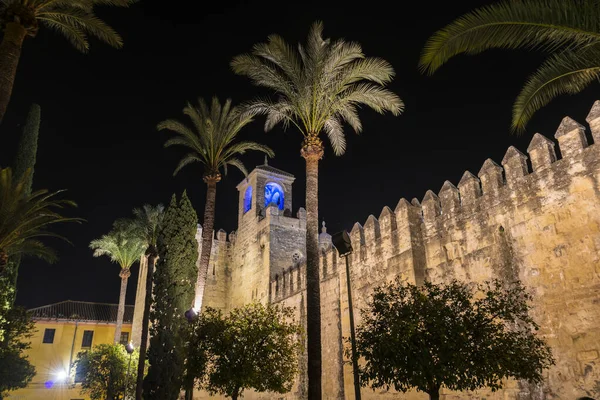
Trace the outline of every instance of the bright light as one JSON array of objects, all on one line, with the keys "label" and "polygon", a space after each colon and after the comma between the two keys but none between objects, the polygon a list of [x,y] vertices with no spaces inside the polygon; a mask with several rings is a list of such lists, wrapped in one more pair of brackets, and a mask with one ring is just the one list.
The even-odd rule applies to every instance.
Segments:
[{"label": "bright light", "polygon": [[134,346],[132,342],[130,341],[126,346],[126,350],[128,354],[132,354],[134,351]]},{"label": "bright light", "polygon": [[56,379],[56,381],[63,381],[67,379],[68,375],[68,374],[65,370],[61,370],[55,373]]}]

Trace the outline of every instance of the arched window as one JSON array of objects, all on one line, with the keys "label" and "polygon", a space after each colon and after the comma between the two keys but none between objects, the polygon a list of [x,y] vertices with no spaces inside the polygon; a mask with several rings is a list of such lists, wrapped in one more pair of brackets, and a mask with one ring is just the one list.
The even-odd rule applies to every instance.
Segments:
[{"label": "arched window", "polygon": [[284,192],[282,188],[279,184],[272,182],[265,184],[265,207],[267,207],[271,204],[276,204],[279,209],[283,211],[284,205]]},{"label": "arched window", "polygon": [[248,186],[248,187],[245,192],[244,199],[244,203],[243,205],[244,209],[244,213],[248,212],[252,207],[252,186]]}]

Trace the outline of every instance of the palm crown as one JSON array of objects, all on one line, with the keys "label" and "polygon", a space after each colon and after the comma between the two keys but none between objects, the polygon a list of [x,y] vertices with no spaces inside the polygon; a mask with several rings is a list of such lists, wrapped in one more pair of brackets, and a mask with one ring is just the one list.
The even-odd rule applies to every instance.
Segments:
[{"label": "palm crown", "polygon": [[117,48],[122,46],[122,40],[118,33],[97,17],[94,13],[94,6],[99,5],[104,5],[120,7],[127,7],[138,0],[0,0],[0,23],[2,27],[11,22],[17,23],[25,27],[29,36],[36,36],[40,23],[60,33],[72,43],[78,50],[85,52],[89,49],[88,34],[93,36],[106,43]]},{"label": "palm crown", "polygon": [[400,114],[404,107],[403,102],[392,92],[383,87],[393,79],[395,74],[391,64],[380,58],[365,57],[360,44],[341,40],[322,39],[323,24],[318,21],[311,26],[306,45],[298,45],[297,49],[286,43],[284,39],[277,35],[270,35],[266,43],[256,44],[250,54],[239,55],[232,60],[231,65],[234,72],[249,77],[255,84],[276,91],[279,96],[276,101],[266,98],[260,98],[245,104],[249,114],[266,114],[265,131],[269,131],[280,122],[286,127],[290,124],[294,124],[307,139],[316,137],[323,129],[327,134],[336,155],[344,154],[346,145],[342,122],[347,122],[357,134],[363,130],[358,113],[359,105],[365,105],[380,113],[390,111],[395,115]]},{"label": "palm crown", "polygon": [[420,61],[420,67],[424,72],[433,73],[452,57],[461,53],[476,54],[491,48],[514,49],[535,49],[542,50],[551,54],[533,75],[529,77],[517,98],[513,108],[513,129],[522,131],[535,112],[547,104],[558,95],[578,93],[600,77],[600,3],[596,0],[520,0],[518,1],[505,1],[477,9],[457,19],[433,35],[425,45]]},{"label": "palm crown", "polygon": [[205,168],[204,177],[218,177],[222,168],[226,175],[229,166],[237,167],[246,176],[247,170],[237,156],[252,150],[260,151],[271,157],[275,155],[269,147],[250,141],[234,141],[242,128],[252,121],[252,116],[244,113],[237,107],[232,107],[232,102],[228,98],[222,106],[217,98],[213,97],[210,109],[202,97],[198,101],[198,106],[194,107],[189,102],[182,111],[190,118],[194,128],[192,129],[177,120],[169,119],[158,124],[158,130],[170,130],[177,135],[166,141],[165,147],[176,145],[187,147],[191,151],[182,158],[174,172],[175,176],[182,168],[191,163],[199,162],[203,164]]},{"label": "palm crown", "polygon": [[66,207],[77,206],[73,201],[57,198],[62,191],[50,192],[46,190],[39,190],[27,195],[25,185],[31,171],[27,169],[19,181],[13,182],[11,168],[0,169],[0,266],[4,265],[6,257],[19,254],[32,255],[51,261],[56,257],[54,251],[38,240],[42,237],[54,237],[69,241],[62,236],[47,230],[50,225],[63,222],[82,222],[81,218],[71,218],[63,216],[58,212]]},{"label": "palm crown", "polygon": [[127,270],[137,261],[138,261],[145,250],[147,245],[137,231],[131,225],[127,226],[124,224],[115,224],[115,228],[107,234],[98,239],[93,240],[90,244],[90,248],[94,250],[93,257],[108,256],[112,262],[118,263],[122,270]]}]

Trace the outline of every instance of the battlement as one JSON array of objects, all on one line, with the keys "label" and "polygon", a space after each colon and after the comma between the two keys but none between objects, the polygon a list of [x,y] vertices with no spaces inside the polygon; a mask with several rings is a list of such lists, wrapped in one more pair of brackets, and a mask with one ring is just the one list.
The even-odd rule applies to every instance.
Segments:
[{"label": "battlement", "polygon": [[[414,260],[424,237],[443,232],[446,226],[467,221],[475,215],[499,204],[514,207],[527,200],[527,193],[536,193],[543,196],[545,191],[558,188],[567,184],[568,170],[575,164],[581,165],[598,162],[600,131],[600,100],[595,102],[586,120],[590,127],[594,143],[588,143],[585,133],[585,127],[569,117],[563,119],[554,135],[562,157],[558,158],[555,142],[539,133],[535,134],[526,150],[527,155],[513,146],[509,147],[499,165],[491,159],[486,159],[477,175],[467,170],[456,185],[446,180],[439,191],[428,190],[421,201],[400,199],[393,211],[389,206],[383,207],[378,218],[371,214],[363,224],[356,222],[349,233],[354,251],[350,259],[358,279],[395,267],[403,263],[402,258],[410,257]],[[303,288],[303,264],[290,267],[271,281],[271,292],[274,300],[292,295]],[[340,260],[334,248],[323,249],[320,259],[321,279],[326,280],[333,272],[337,273]],[[412,279],[419,281],[424,277],[424,259],[420,266],[418,260],[412,264]],[[528,164],[529,159],[531,163],[531,170]]]}]

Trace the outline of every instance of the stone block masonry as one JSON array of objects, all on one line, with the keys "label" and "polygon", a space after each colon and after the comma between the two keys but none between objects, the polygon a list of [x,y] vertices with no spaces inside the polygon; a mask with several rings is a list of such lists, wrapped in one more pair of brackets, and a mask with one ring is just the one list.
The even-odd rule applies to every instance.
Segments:
[{"label": "stone block masonry", "polygon": [[[536,133],[527,149],[509,148],[501,162],[486,159],[477,175],[467,170],[456,185],[447,181],[439,191],[427,191],[421,201],[401,199],[394,208],[384,207],[376,218],[373,214],[362,224],[356,222],[350,234],[355,252],[349,258],[355,311],[364,307],[375,286],[400,276],[409,282],[418,284],[426,280],[438,283],[456,279],[469,282],[479,282],[493,278],[508,279],[520,278],[534,295],[534,317],[541,327],[539,333],[552,348],[557,364],[547,371],[544,384],[534,388],[523,382],[507,382],[504,389],[494,393],[486,391],[441,394],[444,399],[558,399],[573,400],[581,396],[600,397],[600,101],[596,101],[586,119],[590,129],[592,141],[588,141],[584,126],[568,117],[564,118],[552,139]],[[239,185],[240,207],[238,230],[229,235],[229,241],[217,239],[217,249],[213,253],[216,276],[206,294],[208,302],[226,311],[251,301],[269,302],[295,307],[297,320],[306,323],[305,288],[305,211],[301,208],[294,218],[291,214],[291,175],[267,165],[258,167]],[[345,267],[324,231],[321,235],[321,291],[323,354],[323,399],[354,399],[351,367],[343,355],[349,330]],[[302,369],[291,392],[283,395],[246,392],[245,399],[306,399],[306,371]],[[427,395],[415,392],[405,393],[378,391],[362,388],[362,399],[427,399]],[[268,182],[276,182],[283,188],[286,201],[283,210],[266,203],[262,191]],[[250,211],[244,211],[244,196],[250,184],[255,195]],[[361,321],[360,312],[355,312],[358,325]],[[207,394],[198,392],[196,398],[205,398]]]}]

